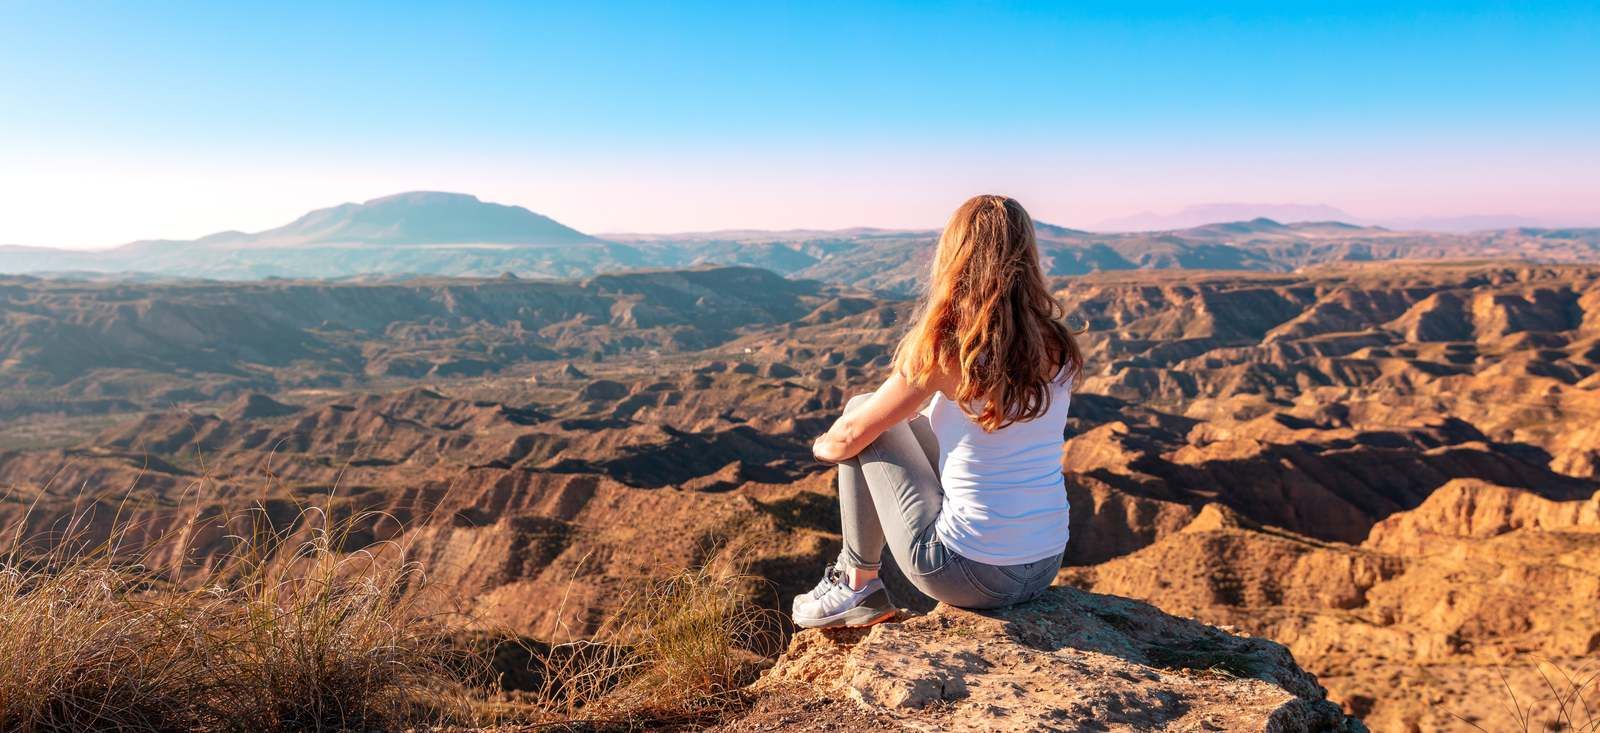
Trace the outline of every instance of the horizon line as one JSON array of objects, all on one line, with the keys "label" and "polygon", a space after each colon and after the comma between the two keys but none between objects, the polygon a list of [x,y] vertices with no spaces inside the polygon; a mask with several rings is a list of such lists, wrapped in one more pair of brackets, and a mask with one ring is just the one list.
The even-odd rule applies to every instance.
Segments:
[{"label": "horizon line", "polygon": [[[1144,209],[1128,214],[1106,217],[1091,225],[1059,224],[1035,218],[1035,224],[1094,234],[1112,235],[1169,232],[1266,219],[1282,225],[1331,223],[1401,232],[1416,231],[1443,234],[1462,234],[1523,228],[1550,229],[1600,227],[1600,220],[1578,215],[1532,216],[1508,212],[1481,214],[1426,214],[1398,217],[1364,217],[1330,204],[1289,202],[1283,203],[1220,201],[1190,204],[1168,211]],[[279,229],[313,213],[348,206],[366,206],[383,200],[418,194],[467,197],[482,204],[512,207],[541,216],[593,238],[678,238],[734,234],[765,235],[854,232],[915,233],[939,232],[943,225],[919,226],[890,226],[870,224],[830,227],[792,227],[735,226],[661,231],[634,229],[583,231],[566,225],[557,217],[522,204],[488,200],[471,193],[441,189],[412,189],[360,200],[349,200],[308,210],[301,215],[277,225],[258,230],[222,229],[192,238],[146,237],[108,245],[76,246],[35,245],[24,242],[0,242],[3,248],[79,252],[107,252],[132,245],[150,243],[188,243],[224,234],[257,235]],[[1276,218],[1266,214],[1226,217],[1164,227],[1123,226],[1116,223],[1141,219],[1173,219],[1206,208],[1325,209],[1342,216],[1331,218]],[[1431,229],[1425,223],[1470,222],[1474,220],[1517,222],[1479,227],[1447,226]]]}]

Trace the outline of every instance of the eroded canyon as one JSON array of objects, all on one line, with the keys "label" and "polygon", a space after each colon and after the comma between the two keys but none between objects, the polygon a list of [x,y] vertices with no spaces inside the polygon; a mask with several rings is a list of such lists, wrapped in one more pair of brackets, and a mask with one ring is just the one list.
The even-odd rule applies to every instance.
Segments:
[{"label": "eroded canyon", "polygon": [[[153,539],[181,527],[210,527],[156,556],[174,568],[203,567],[247,506],[287,523],[308,503],[349,515],[377,509],[347,541],[349,549],[395,539],[475,622],[549,640],[584,636],[599,624],[631,581],[694,564],[732,544],[762,583],[749,591],[770,606],[809,585],[839,547],[830,470],[809,458],[809,443],[851,395],[879,380],[912,304],[859,273],[834,285],[740,266],[594,276],[590,280],[424,279],[384,283],[0,280],[0,515],[40,536],[89,511],[101,527],[119,516]],[[1164,610],[1283,642],[1339,703],[1377,730],[1502,729],[1512,721],[1499,676],[1531,700],[1540,696],[1539,662],[1577,672],[1600,655],[1600,266],[1488,262],[1332,263],[1286,273],[1173,270],[1102,272],[1054,281],[1089,354],[1062,457],[1074,517],[1062,583],[1143,600]]]}]

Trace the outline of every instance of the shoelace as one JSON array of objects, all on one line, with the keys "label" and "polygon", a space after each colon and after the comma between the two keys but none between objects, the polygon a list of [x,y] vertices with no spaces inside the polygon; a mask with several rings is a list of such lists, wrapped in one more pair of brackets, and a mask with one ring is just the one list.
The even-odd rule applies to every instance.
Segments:
[{"label": "shoelace", "polygon": [[834,586],[840,585],[843,577],[843,573],[836,564],[829,564],[824,571],[822,580],[810,591],[809,595],[814,598],[819,598]]}]

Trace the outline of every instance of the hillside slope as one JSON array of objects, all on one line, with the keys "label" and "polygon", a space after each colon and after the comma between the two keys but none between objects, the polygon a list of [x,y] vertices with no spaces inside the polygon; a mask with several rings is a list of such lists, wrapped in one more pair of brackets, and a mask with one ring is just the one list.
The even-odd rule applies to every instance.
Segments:
[{"label": "hillside slope", "polygon": [[1099,565],[1063,570],[1063,580],[1088,589],[1150,600],[1167,610],[1282,641],[1332,688],[1332,694],[1377,730],[1448,730],[1466,720],[1492,731],[1518,727],[1505,687],[1541,720],[1554,716],[1554,701],[1542,675],[1584,674],[1600,647],[1600,493],[1561,502],[1473,479],[1457,479],[1437,489],[1418,508],[1388,516],[1359,546],[1325,543],[1250,522],[1219,506],[1209,505],[1185,528],[1138,552]]}]

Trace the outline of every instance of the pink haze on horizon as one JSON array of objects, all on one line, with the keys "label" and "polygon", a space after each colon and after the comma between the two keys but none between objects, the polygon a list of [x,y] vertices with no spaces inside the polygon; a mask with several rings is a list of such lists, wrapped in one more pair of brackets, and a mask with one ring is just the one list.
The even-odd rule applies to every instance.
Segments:
[{"label": "pink haze on horizon", "polygon": [[224,230],[256,231],[281,225],[310,210],[414,189],[471,193],[487,201],[523,206],[589,233],[672,232],[741,229],[936,228],[962,199],[977,192],[1015,195],[1041,222],[1090,229],[1107,220],[1144,212],[1171,213],[1192,205],[1232,202],[1327,205],[1368,221],[1512,214],[1555,226],[1600,226],[1600,176],[1575,158],[1565,168],[1468,158],[1423,162],[1410,158],[1351,160],[1337,169],[1320,160],[1321,174],[1308,175],[1304,155],[1279,161],[1210,155],[1175,156],[1170,159],[1051,156],[983,160],[973,155],[933,160],[888,151],[847,155],[693,156],[601,156],[585,161],[533,154],[494,162],[421,154],[405,159],[299,161],[237,155],[219,162],[182,155],[152,161],[112,154],[68,160],[1,160],[0,195],[11,209],[0,221],[0,243],[92,249],[143,239],[189,239]]}]

